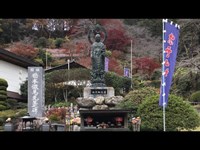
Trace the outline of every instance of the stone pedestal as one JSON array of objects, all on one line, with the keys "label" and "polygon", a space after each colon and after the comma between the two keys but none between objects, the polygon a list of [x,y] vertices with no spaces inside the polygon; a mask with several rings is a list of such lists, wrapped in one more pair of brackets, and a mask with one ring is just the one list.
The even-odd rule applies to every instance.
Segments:
[{"label": "stone pedestal", "polygon": [[111,97],[115,95],[114,90],[114,88],[112,87],[85,87],[83,93],[83,98],[87,98],[92,97],[94,98],[100,96],[107,97]]},{"label": "stone pedestal", "polygon": [[47,123],[46,123],[42,125],[42,131],[50,131],[50,125]]},{"label": "stone pedestal", "polygon": [[4,131],[13,131],[13,124],[9,123],[6,123],[4,126]]}]

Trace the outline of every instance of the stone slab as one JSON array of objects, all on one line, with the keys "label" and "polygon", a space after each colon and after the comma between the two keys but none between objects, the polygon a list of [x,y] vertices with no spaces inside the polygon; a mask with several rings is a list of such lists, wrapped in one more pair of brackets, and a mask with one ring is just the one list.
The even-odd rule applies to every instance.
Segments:
[{"label": "stone slab", "polygon": [[115,95],[115,92],[113,87],[85,87],[83,93],[83,98],[87,98],[91,97],[95,98],[99,96],[107,97],[111,97]]}]

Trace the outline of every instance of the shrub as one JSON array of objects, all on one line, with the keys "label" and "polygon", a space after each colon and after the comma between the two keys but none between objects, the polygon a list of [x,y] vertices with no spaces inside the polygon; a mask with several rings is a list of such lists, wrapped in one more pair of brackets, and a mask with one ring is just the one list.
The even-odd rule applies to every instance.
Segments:
[{"label": "shrub", "polygon": [[0,86],[5,86],[7,89],[8,85],[8,84],[6,80],[1,78],[0,79]]},{"label": "shrub", "polygon": [[150,84],[150,86],[157,88],[160,88],[161,82],[160,80],[153,80]]},{"label": "shrub", "polygon": [[135,114],[136,112],[138,107],[142,102],[143,100],[144,102],[145,98],[156,94],[157,93],[157,89],[156,89],[152,87],[144,87],[144,88],[137,90],[130,91],[126,96],[125,95],[124,101],[123,101],[116,106],[121,108],[128,109],[132,109]]},{"label": "shrub", "polygon": [[105,74],[105,82],[106,86],[110,86],[114,88],[115,89],[115,93],[116,95],[120,95],[120,90],[123,89],[126,91],[124,92],[129,92],[129,91],[131,87],[131,79],[126,77],[123,77],[119,76],[112,72],[109,72]]},{"label": "shrub", "polygon": [[9,104],[5,101],[0,101],[0,105],[2,105],[6,107],[7,108],[3,110],[10,109],[11,108]]},{"label": "shrub", "polygon": [[3,95],[7,96],[7,91],[3,90],[0,90],[0,95]]},{"label": "shrub", "polygon": [[55,43],[56,48],[60,48],[64,41],[62,38],[56,38]]},{"label": "shrub", "polygon": [[8,108],[5,106],[0,104],[0,111],[5,110]]},{"label": "shrub", "polygon": [[23,116],[26,114],[27,114],[27,109],[19,109],[15,110],[8,110],[0,111],[0,124],[1,126],[4,122],[5,124],[6,119],[10,117],[12,120]]},{"label": "shrub", "polygon": [[0,117],[0,126],[1,126],[5,123],[5,119]]},{"label": "shrub", "polygon": [[6,91],[7,87],[5,86],[1,86],[0,84],[0,90],[2,90]]},{"label": "shrub", "polygon": [[151,80],[160,80],[161,78],[162,73],[161,69],[155,69],[152,74],[151,76]]},{"label": "shrub", "polygon": [[19,102],[18,101],[17,109],[20,109],[27,108],[27,103]]},{"label": "shrub", "polygon": [[27,98],[28,96],[28,80],[27,80],[22,84],[21,84],[20,88],[21,94],[22,96]]},{"label": "shrub", "polygon": [[193,93],[192,94],[189,99],[191,102],[200,102],[200,91],[197,91]]},{"label": "shrub", "polygon": [[45,37],[41,37],[37,40],[36,45],[38,47],[46,48],[48,43],[48,41]]},{"label": "shrub", "polygon": [[5,95],[0,95],[0,101],[3,101],[7,99],[7,96]]},{"label": "shrub", "polygon": [[68,102],[59,102],[54,104],[51,106],[58,107],[66,107],[70,106],[70,103]]},{"label": "shrub", "polygon": [[[198,113],[196,109],[189,104],[189,103],[185,101],[180,97],[173,95],[169,95],[168,105],[167,106],[165,110],[166,120],[166,131],[176,131],[180,130],[185,129],[189,130],[194,129],[200,125],[200,118]],[[139,105],[137,115],[141,117],[142,121],[141,128],[143,130],[147,130],[162,131],[163,129],[163,112],[162,107],[159,106],[159,95],[154,95],[149,97],[148,97]]]},{"label": "shrub", "polygon": [[56,121],[63,122],[65,118],[66,114],[66,109],[64,108],[54,108],[50,110],[47,112],[46,118],[47,117],[48,117],[50,121]]},{"label": "shrub", "polygon": [[9,104],[12,109],[16,109],[18,104],[17,101],[18,100],[12,99],[8,99],[6,100],[8,104]]},{"label": "shrub", "polygon": [[183,96],[188,99],[191,95],[193,92],[198,91],[200,90],[200,76],[198,72],[194,72],[187,68],[178,68],[175,73],[173,78],[173,82],[171,91],[173,94]]},{"label": "shrub", "polygon": [[0,101],[0,105],[2,105],[6,106],[7,105],[6,101]]}]

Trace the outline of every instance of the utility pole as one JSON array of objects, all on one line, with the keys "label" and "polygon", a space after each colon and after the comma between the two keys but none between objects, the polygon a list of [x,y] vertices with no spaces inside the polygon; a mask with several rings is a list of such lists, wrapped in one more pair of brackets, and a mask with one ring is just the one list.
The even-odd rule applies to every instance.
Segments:
[{"label": "utility pole", "polygon": [[46,70],[47,68],[47,49],[46,49],[45,53],[46,59],[45,57],[46,63]]},{"label": "utility pole", "polygon": [[133,88],[132,83],[132,39],[131,42],[131,90]]}]

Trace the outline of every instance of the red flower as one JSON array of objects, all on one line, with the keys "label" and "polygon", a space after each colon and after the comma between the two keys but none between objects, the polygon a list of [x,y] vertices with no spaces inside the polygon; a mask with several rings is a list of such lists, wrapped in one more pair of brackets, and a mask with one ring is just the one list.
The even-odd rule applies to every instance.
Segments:
[{"label": "red flower", "polygon": [[123,118],[121,117],[117,117],[114,119],[118,122],[122,122],[123,120]]}]

